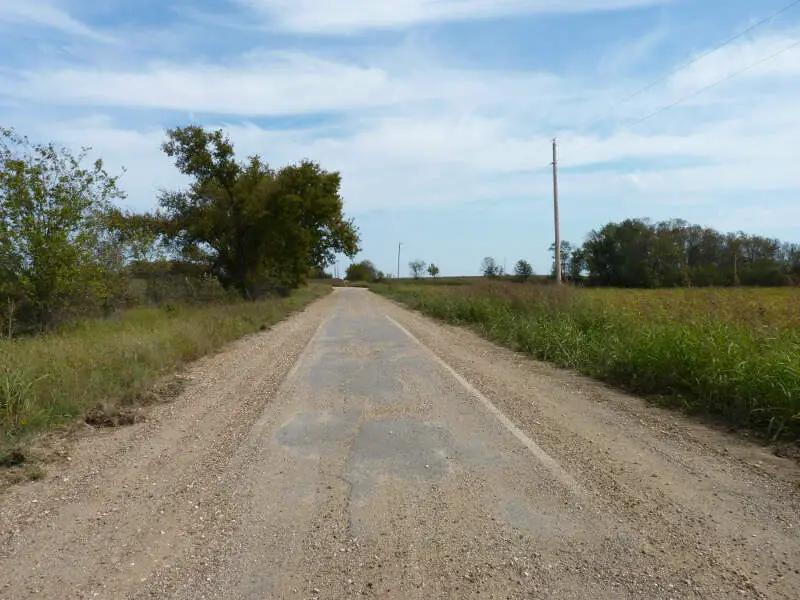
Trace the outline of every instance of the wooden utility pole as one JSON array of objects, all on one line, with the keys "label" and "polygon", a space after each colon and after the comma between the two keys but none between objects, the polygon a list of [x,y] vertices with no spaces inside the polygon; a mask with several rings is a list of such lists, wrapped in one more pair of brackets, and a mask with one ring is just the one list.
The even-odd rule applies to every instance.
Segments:
[{"label": "wooden utility pole", "polygon": [[554,205],[555,244],[555,276],[556,284],[560,285],[562,281],[561,251],[560,250],[561,243],[560,234],[559,211],[558,188],[558,171],[557,148],[557,140],[553,139],[553,183]]},{"label": "wooden utility pole", "polygon": [[402,242],[399,242],[398,246],[397,265],[397,279],[400,279],[400,254],[401,250]]}]

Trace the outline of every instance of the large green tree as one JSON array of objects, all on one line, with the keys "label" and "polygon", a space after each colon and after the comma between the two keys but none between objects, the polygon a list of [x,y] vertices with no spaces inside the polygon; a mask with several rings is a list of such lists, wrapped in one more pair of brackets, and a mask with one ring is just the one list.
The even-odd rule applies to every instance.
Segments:
[{"label": "large green tree", "polygon": [[271,168],[258,156],[252,156],[245,162],[237,162],[232,144],[221,130],[209,131],[196,126],[168,130],[163,148],[182,173],[193,178],[191,185],[184,191],[163,193],[160,200],[164,231],[175,247],[188,258],[210,262],[222,283],[236,287],[246,297],[252,297],[272,287],[294,287],[303,282],[311,267],[324,267],[332,263],[337,252],[352,257],[358,252],[359,237],[355,225],[343,215],[343,202],[340,194],[341,178],[339,173],[325,171],[316,162],[305,161],[276,170]]}]

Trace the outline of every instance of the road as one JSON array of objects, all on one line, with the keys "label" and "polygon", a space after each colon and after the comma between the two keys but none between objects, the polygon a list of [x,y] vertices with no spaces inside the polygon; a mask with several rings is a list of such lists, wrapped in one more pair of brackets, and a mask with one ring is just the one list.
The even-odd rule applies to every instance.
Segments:
[{"label": "road", "polygon": [[500,349],[467,331],[437,324],[361,289],[342,289],[268,331],[252,336],[192,365],[184,374],[185,389],[174,401],[152,407],[144,423],[112,430],[82,432],[44,480],[13,487],[0,498],[0,598],[562,598],[566,599],[797,598],[800,585],[800,491],[797,464],[753,445],[592,382]]}]

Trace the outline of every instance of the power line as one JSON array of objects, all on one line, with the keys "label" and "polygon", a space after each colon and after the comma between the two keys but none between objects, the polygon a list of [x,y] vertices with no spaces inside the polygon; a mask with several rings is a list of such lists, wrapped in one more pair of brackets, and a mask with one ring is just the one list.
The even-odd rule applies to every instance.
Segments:
[{"label": "power line", "polygon": [[[792,2],[777,10],[768,16],[732,36],[715,46],[670,70],[666,74],[634,92],[608,108],[605,112],[611,112],[622,105],[652,89],[677,73],[695,64],[704,58],[714,53],[741,38],[800,4],[800,0],[793,0]],[[597,121],[595,117],[592,122]],[[598,113],[602,115],[605,113]]]},{"label": "power line", "polygon": [[[609,113],[624,104],[652,89],[677,73],[682,71],[741,38],[800,4],[800,0],[794,0],[788,4],[778,9],[769,15],[706,51],[672,69],[661,77],[634,92],[611,106],[589,122],[589,128],[599,122],[599,117]],[[628,124],[628,126],[633,127],[658,115],[702,93],[752,69],[796,47],[799,42],[729,75],[682,98],[658,109]],[[598,142],[594,140],[578,146],[579,151]],[[550,168],[549,163],[541,168]],[[574,147],[571,152],[576,152]]]},{"label": "power line", "polygon": [[[637,126],[646,121],[657,116],[666,111],[680,105],[689,100],[705,92],[737,77],[775,58],[800,46],[800,40],[796,40],[795,42],[759,60],[729,74],[680,98],[653,111],[640,118],[622,124],[630,128]],[[579,151],[598,143],[598,140],[593,140],[577,147]]]},{"label": "power line", "polygon": [[707,91],[771,60],[795,48],[800,46],[800,40],[798,40],[788,46],[741,69],[733,72],[728,75],[709,84],[683,97],[652,112],[647,115],[627,124],[631,127],[635,126],[685,102]]}]

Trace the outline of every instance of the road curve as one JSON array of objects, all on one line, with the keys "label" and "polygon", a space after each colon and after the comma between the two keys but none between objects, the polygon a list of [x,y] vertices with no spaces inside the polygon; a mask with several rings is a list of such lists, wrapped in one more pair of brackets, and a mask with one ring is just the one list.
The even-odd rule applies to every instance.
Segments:
[{"label": "road curve", "polygon": [[582,378],[534,362],[483,341],[470,332],[440,325],[360,289],[342,289],[268,331],[245,339],[192,365],[185,374],[186,390],[172,403],[153,407],[146,422],[115,431],[84,431],[69,449],[69,460],[54,466],[44,480],[16,486],[0,496],[0,599],[43,598],[561,598],[566,599],[797,598],[800,587],[800,470],[795,463]]}]

